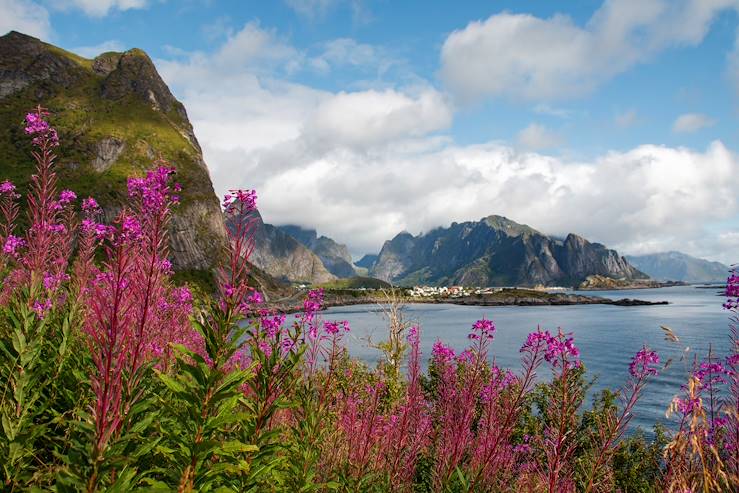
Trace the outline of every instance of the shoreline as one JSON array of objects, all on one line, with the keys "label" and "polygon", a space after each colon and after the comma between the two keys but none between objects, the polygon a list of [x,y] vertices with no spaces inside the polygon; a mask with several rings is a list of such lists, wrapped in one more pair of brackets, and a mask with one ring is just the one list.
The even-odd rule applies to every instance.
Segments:
[{"label": "shoreline", "polygon": [[[659,306],[668,305],[669,301],[651,301],[629,298],[614,299],[602,297],[577,294],[553,293],[547,293],[525,290],[508,290],[508,292],[496,293],[492,295],[479,295],[455,298],[449,297],[427,298],[420,298],[404,296],[397,300],[403,304],[451,304],[465,306],[569,306],[577,305],[608,305],[628,307],[639,306]],[[326,292],[322,310],[335,307],[369,304],[388,304],[388,298],[382,295],[367,295],[359,296],[352,294]],[[282,302],[268,303],[269,308],[288,314],[301,310],[302,300],[291,300]]]}]

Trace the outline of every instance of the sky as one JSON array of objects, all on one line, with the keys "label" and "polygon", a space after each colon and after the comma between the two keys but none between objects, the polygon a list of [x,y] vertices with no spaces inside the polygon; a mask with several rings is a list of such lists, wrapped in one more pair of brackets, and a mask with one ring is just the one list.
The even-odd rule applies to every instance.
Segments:
[{"label": "sky", "polygon": [[19,30],[90,58],[109,50],[145,49],[178,99],[185,104],[219,195],[232,188],[256,188],[263,217],[272,224],[300,224],[348,245],[354,257],[378,252],[384,242],[404,230],[415,234],[497,213],[555,236],[573,232],[629,255],[674,250],[731,264],[739,259],[739,0],[626,0],[508,1],[276,0],[272,1],[182,0],[0,0],[0,32]]}]

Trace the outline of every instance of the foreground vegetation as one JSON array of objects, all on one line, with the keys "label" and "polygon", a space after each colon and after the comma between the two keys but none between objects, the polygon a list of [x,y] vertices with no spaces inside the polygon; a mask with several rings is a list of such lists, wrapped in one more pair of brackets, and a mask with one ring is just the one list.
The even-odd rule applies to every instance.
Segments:
[{"label": "foreground vegetation", "polygon": [[[497,330],[491,320],[480,320],[470,329],[468,349],[459,354],[437,341],[426,373],[421,372],[420,328],[405,324],[396,306],[390,305],[388,339],[377,347],[384,357],[376,369],[349,358],[341,343],[348,324],[319,319],[323,291],[310,291],[295,319],[264,309],[262,295],[247,284],[255,193],[238,190],[227,195],[223,204],[234,225],[217,281],[217,296],[194,299],[188,288],[174,286],[168,255],[167,225],[180,188],[164,163],[144,177],[128,179],[129,202],[112,224],[100,224],[101,211],[92,197],[80,201],[71,190],[57,190],[53,153],[59,142],[41,107],[27,116],[25,132],[32,138],[37,169],[26,197],[27,231],[16,231],[20,198],[11,182],[0,183],[0,421],[0,478],[4,490],[107,491],[459,491],[728,491],[738,487],[739,439],[736,332],[732,332],[729,358],[697,361],[682,392],[670,406],[678,424],[673,431],[657,430],[652,440],[639,433],[624,438],[633,410],[646,385],[660,370],[660,357],[646,346],[634,356],[624,388],[598,396],[590,410],[582,410],[588,381],[574,340],[569,334],[534,330],[521,347],[521,368],[514,372],[489,364],[488,351]],[[729,278],[726,308],[737,312],[739,277]]]}]

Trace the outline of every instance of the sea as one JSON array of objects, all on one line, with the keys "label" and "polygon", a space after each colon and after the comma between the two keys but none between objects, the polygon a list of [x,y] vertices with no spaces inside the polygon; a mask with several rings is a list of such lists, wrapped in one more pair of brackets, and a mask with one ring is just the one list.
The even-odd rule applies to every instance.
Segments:
[{"label": "sea", "polygon": [[[730,350],[730,313],[722,307],[724,296],[717,288],[701,288],[694,286],[678,286],[666,288],[589,292],[589,294],[615,299],[630,298],[652,301],[669,301],[668,305],[636,306],[621,306],[605,305],[479,307],[448,304],[406,304],[403,310],[404,320],[420,327],[422,357],[426,366],[434,343],[439,339],[459,352],[468,346],[468,334],[474,321],[484,317],[493,321],[497,328],[490,356],[499,367],[520,371],[521,365],[519,350],[527,335],[538,327],[555,332],[559,329],[572,334],[590,378],[594,380],[585,405],[592,401],[592,396],[605,388],[618,391],[628,380],[628,366],[634,354],[646,344],[658,353],[663,363],[671,360],[670,365],[650,381],[635,410],[630,431],[640,427],[649,435],[654,424],[660,422],[669,427],[673,426],[675,417],[668,419],[666,415],[670,402],[686,382],[694,361],[703,361],[710,351],[717,357],[725,356]],[[345,343],[351,355],[375,366],[382,356],[373,346],[387,337],[388,323],[378,305],[356,305],[330,308],[321,314],[325,320],[347,320],[352,330],[346,337]],[[680,340],[676,342],[667,340],[661,326],[669,327]],[[549,370],[544,365],[539,372],[539,378],[548,378]]]}]

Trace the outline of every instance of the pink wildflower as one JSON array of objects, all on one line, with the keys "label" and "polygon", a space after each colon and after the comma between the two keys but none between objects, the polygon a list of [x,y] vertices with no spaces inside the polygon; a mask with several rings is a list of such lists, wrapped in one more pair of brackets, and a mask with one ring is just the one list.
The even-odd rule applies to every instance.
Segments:
[{"label": "pink wildflower", "polygon": [[16,188],[14,184],[11,182],[7,180],[6,180],[1,183],[0,184],[0,194],[13,194]]},{"label": "pink wildflower", "polygon": [[629,371],[632,377],[639,379],[644,378],[649,375],[657,375],[659,370],[651,365],[659,365],[660,359],[657,353],[651,350],[645,345],[640,351],[636,353],[629,366]]},{"label": "pink wildflower", "polygon": [[25,241],[26,240],[10,234],[7,238],[3,247],[3,253],[12,257],[17,258],[19,254],[19,249],[27,245]]},{"label": "pink wildflower", "polygon": [[434,362],[441,363],[445,363],[450,361],[455,358],[455,351],[451,347],[444,345],[441,341],[437,340],[434,344],[432,348],[432,355]]},{"label": "pink wildflower", "polygon": [[244,213],[256,210],[256,191],[252,190],[230,190],[229,193],[224,196],[223,207],[227,213],[234,213],[239,205],[241,207],[240,212]]},{"label": "pink wildflower", "polygon": [[494,324],[491,320],[482,319],[475,322],[472,328],[473,332],[471,332],[468,336],[469,339],[476,340],[482,338],[493,339],[496,328]]},{"label": "pink wildflower", "polygon": [[44,319],[48,312],[52,307],[52,301],[49,299],[47,299],[42,302],[38,300],[35,300],[32,306],[32,309],[36,314],[39,319]]}]

